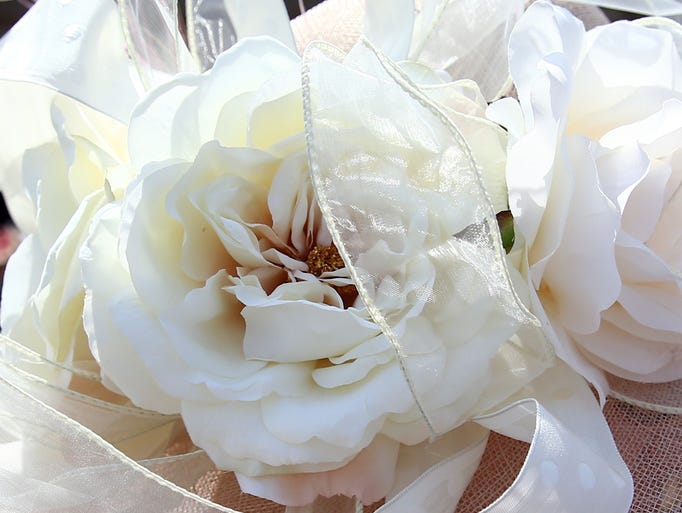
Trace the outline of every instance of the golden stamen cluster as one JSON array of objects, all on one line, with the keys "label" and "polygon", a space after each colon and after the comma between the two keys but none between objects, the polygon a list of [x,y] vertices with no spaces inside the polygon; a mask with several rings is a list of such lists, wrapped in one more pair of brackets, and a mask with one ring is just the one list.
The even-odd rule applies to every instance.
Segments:
[{"label": "golden stamen cluster", "polygon": [[332,272],[345,267],[345,265],[335,246],[331,245],[332,246],[316,246],[312,248],[306,260],[309,272],[318,277],[327,272]]},{"label": "golden stamen cluster", "polygon": [[[318,277],[327,272],[332,272],[346,267],[335,245],[330,246],[316,246],[312,248],[306,260],[309,272]],[[357,297],[357,291],[354,285],[349,285],[345,286],[333,286],[341,296],[345,307],[351,306]]]}]

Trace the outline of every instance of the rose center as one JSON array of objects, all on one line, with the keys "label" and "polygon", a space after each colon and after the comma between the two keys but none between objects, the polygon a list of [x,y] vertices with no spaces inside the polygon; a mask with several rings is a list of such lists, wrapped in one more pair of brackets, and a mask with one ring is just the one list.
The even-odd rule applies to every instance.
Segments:
[{"label": "rose center", "polygon": [[345,267],[345,265],[334,244],[330,246],[314,246],[309,253],[306,262],[310,273],[318,277],[327,272],[332,272]]},{"label": "rose center", "polygon": [[[344,268],[345,264],[334,244],[327,246],[314,246],[309,253],[306,262],[309,272],[319,278],[324,272],[332,272]],[[353,304],[358,295],[355,286],[351,285],[342,286],[332,285],[342,298],[344,306],[347,308]]]}]

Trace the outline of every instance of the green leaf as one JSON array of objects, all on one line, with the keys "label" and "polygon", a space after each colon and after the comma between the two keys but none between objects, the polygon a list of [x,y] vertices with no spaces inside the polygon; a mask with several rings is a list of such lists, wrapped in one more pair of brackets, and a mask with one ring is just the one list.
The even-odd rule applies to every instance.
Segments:
[{"label": "green leaf", "polygon": [[513,216],[509,210],[505,211],[502,211],[497,214],[497,219],[498,225],[501,235],[503,246],[506,252],[509,253],[514,244],[515,238]]}]

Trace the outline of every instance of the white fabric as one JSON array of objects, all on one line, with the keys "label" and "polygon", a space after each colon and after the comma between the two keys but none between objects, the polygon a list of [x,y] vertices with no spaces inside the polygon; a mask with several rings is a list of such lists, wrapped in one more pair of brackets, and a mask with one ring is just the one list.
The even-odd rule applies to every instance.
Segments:
[{"label": "white fabric", "polygon": [[[419,410],[432,434],[441,434],[455,427],[475,411],[490,408],[537,375],[550,359],[542,332],[512,288],[497,231],[484,228],[496,223],[479,171],[460,132],[425,94],[406,80],[398,68],[366,42],[359,43],[345,59],[330,46],[312,43],[305,52],[303,75],[307,141],[311,171],[321,211],[367,310],[393,345],[402,371]],[[518,331],[523,333],[513,345],[504,343]],[[510,368],[525,368],[523,373],[508,372]]]},{"label": "white fabric", "polygon": [[507,88],[508,70],[506,48],[511,30],[523,10],[523,2],[519,0],[484,0],[480,1],[438,0],[424,0],[415,16],[415,2],[408,0],[369,1],[365,13],[365,36],[384,53],[395,60],[407,59],[446,71],[454,80],[467,78],[476,81],[488,101],[500,96]]},{"label": "white fabric", "polygon": [[100,513],[115,511],[143,511],[153,513],[166,513],[191,502],[194,512],[233,512],[233,510],[209,502],[163,479],[127,457],[88,429],[56,411],[18,387],[21,379],[14,369],[1,362],[0,367],[0,410],[2,417],[0,424],[0,511],[23,513],[43,513],[64,510],[74,513]]},{"label": "white fabric", "polygon": [[483,429],[475,430],[464,437],[461,429],[452,432],[440,438],[434,443],[423,447],[419,453],[414,466],[418,469],[420,463],[432,459],[434,454],[443,454],[438,451],[439,447],[450,442],[451,447],[448,447],[443,459],[426,468],[420,476],[412,482],[401,488],[399,492],[378,509],[376,513],[399,513],[417,511],[432,513],[451,513],[456,505],[477,468],[484,451],[487,439],[487,431]]},{"label": "white fabric", "polygon": [[682,62],[673,37],[677,30],[652,30],[635,23],[619,22],[585,31],[582,22],[565,10],[546,2],[533,3],[516,26],[510,40],[510,68],[520,103],[507,99],[491,106],[489,113],[510,130],[507,176],[510,206],[518,234],[522,234],[527,248],[532,281],[542,305],[536,311],[538,316],[548,316],[557,354],[594,383],[603,395],[604,379],[593,380],[599,369],[625,378],[647,382],[673,381],[682,377],[680,345],[682,301],[678,223],[682,200],[676,195],[682,176],[680,158]]},{"label": "white fabric", "polygon": [[426,0],[417,21],[419,29],[417,35],[413,37],[409,58],[422,62],[434,67],[444,69],[455,79],[468,78],[477,82],[488,102],[503,94],[508,86],[508,66],[506,49],[511,30],[523,11],[523,2],[519,0],[478,0],[474,1],[444,0]]},{"label": "white fabric", "polygon": [[[500,411],[475,419],[479,423],[503,434],[523,438],[532,443],[521,472],[511,487],[480,513],[515,513],[549,511],[560,513],[591,512],[628,512],[632,498],[633,487],[629,472],[619,455],[597,402],[584,381],[562,364],[545,374],[526,390],[533,396],[519,401]],[[420,511],[443,513],[453,510],[463,491],[460,480],[467,467],[478,460],[480,443],[474,441],[464,450],[458,451],[431,468],[377,511],[381,513]]]},{"label": "white fabric", "polygon": [[291,49],[295,51],[296,47],[284,3],[278,0],[223,0],[225,8],[235,28],[238,40],[246,37],[264,35],[270,35]]},{"label": "white fabric", "polygon": [[[399,458],[397,487],[381,513],[423,511],[431,513],[452,511],[473,474],[484,449],[486,430],[469,422],[450,432],[458,423],[499,405],[516,391],[512,406],[475,419],[481,426],[533,442],[523,470],[513,486],[484,512],[489,513],[538,511],[626,513],[632,497],[632,483],[594,398],[583,380],[565,367],[554,367],[532,382],[550,364],[543,336],[512,288],[494,226],[494,216],[481,184],[482,178],[461,135],[428,96],[418,91],[393,65],[367,45],[361,45],[356,66],[367,66],[381,77],[380,97],[397,100],[433,123],[433,133],[417,125],[403,125],[419,135],[414,140],[445,155],[444,176],[410,176],[411,185],[421,193],[433,187],[460,207],[459,231],[428,233],[430,243],[441,235],[449,244],[429,248],[425,259],[434,266],[437,286],[413,292],[414,310],[433,308],[428,301],[436,298],[447,315],[455,311],[453,297],[463,296],[486,311],[482,323],[492,320],[493,345],[488,362],[497,372],[482,393],[478,384],[453,410],[425,385],[436,372],[419,354],[418,340],[409,340],[411,312],[380,322],[392,339],[411,389],[433,434],[442,434],[434,443],[402,448]],[[188,486],[194,481],[181,473],[161,477],[147,468],[161,472],[165,460],[147,461],[142,467],[108,442],[132,454],[141,447],[155,453],[169,438],[175,418],[100,401],[64,389],[75,377],[98,383],[93,374],[59,367],[2,338],[0,376],[0,511],[39,513],[61,509],[75,512],[148,511],[232,512],[178,487],[173,481]],[[7,40],[0,52],[0,68],[14,79],[30,80],[75,96],[125,121],[137,93],[135,80],[120,82],[120,77],[130,77],[130,68],[123,52],[120,34],[105,42],[118,52],[110,59],[118,80],[93,71],[101,46],[79,47],[88,31],[69,26],[65,33],[58,21],[67,5],[78,6],[86,30],[94,18],[109,26],[116,17],[109,3],[84,0],[61,2],[43,0],[34,10],[22,36]],[[307,82],[308,139],[317,185],[327,217],[335,227],[335,239],[346,261],[354,263],[354,278],[378,319],[383,316],[371,292],[372,280],[398,274],[387,257],[384,269],[363,270],[360,247],[391,236],[388,223],[359,227],[368,238],[359,242],[343,231],[344,207],[368,206],[345,202],[341,167],[344,163],[341,142],[324,130],[334,115],[344,114],[349,122],[358,114],[381,113],[381,108],[345,112],[333,103],[346,92],[337,88],[315,89],[313,68],[328,66],[343,78],[340,83],[352,87],[353,69],[332,69],[339,63],[333,51],[318,46],[309,54],[304,78]],[[44,30],[67,44],[59,59],[30,57],[23,61],[7,49],[20,48],[33,32]],[[242,24],[240,15],[232,16],[238,35],[262,30],[265,18],[247,16],[256,25]],[[189,454],[183,467],[193,469],[195,477],[208,468],[204,454]],[[231,2],[236,13],[258,12],[259,2]],[[467,283],[452,275],[450,265],[466,262]],[[468,353],[460,354],[450,345],[444,362],[467,361]],[[464,305],[458,319],[475,323],[474,308]],[[465,179],[465,185],[449,183],[446,176],[455,168]],[[388,187],[395,162],[388,161],[380,169]],[[65,65],[73,65],[74,76],[61,77],[55,72]],[[389,187],[372,188],[368,179],[367,195],[380,194]],[[497,79],[487,88],[492,97],[502,84]],[[506,340],[518,328],[526,339]],[[439,197],[428,195],[429,206],[437,208]],[[507,34],[506,17],[495,26]],[[375,130],[396,128],[388,125],[369,124]],[[372,136],[372,130],[358,132],[362,140]],[[433,326],[446,333],[435,314]],[[455,386],[460,376],[446,375]],[[360,164],[361,160],[347,159],[344,164]],[[454,239],[460,248],[448,252]],[[388,110],[399,120],[400,109]],[[176,59],[177,72],[186,65]],[[153,439],[160,447],[148,446]],[[415,479],[414,470],[424,471]]]},{"label": "white fabric", "polygon": [[139,86],[133,69],[126,55],[126,47],[120,27],[118,12],[114,3],[108,0],[73,0],[69,2],[54,0],[44,0],[35,4],[0,43],[0,80],[25,81],[41,85],[77,99],[81,102],[124,122],[138,98]]},{"label": "white fabric", "polygon": [[[206,501],[149,471],[125,456],[92,432],[26,393],[38,389],[29,387],[15,368],[3,363],[0,367],[0,409],[5,415],[0,426],[0,511],[41,513],[63,508],[76,512],[110,512],[113,504],[117,511],[165,512],[182,506],[182,511],[234,511]],[[619,456],[597,403],[584,381],[570,370],[560,367],[551,370],[518,396],[527,397],[498,412],[475,419],[480,424],[503,433],[531,440],[531,447],[522,471],[510,488],[483,513],[542,511],[576,513],[605,511],[623,513],[628,510],[632,495],[632,484],[627,470]],[[419,469],[425,460],[428,466],[419,478],[405,486],[378,511],[383,513],[422,511],[431,513],[452,511],[477,465],[485,445],[485,431],[470,425],[465,432],[459,430],[439,438],[433,445],[406,449],[400,458],[413,458],[414,467]],[[207,469],[202,455],[193,453],[183,457],[181,467],[165,465],[166,458],[146,461],[144,466],[165,473],[167,478],[188,486],[196,476]],[[67,396],[55,389],[51,400]],[[187,475],[185,468],[200,472]],[[92,412],[89,421],[96,420],[97,413]]]},{"label": "white fabric", "polygon": [[57,141],[52,118],[52,102],[59,96],[70,97],[59,99],[64,105],[76,102],[79,109],[87,110],[83,104],[93,108],[98,118],[110,117],[125,123],[142,90],[142,85],[134,67],[126,55],[126,47],[115,3],[108,0],[73,0],[69,2],[54,0],[42,0],[33,7],[0,42],[0,95],[4,122],[0,128],[0,182],[5,200],[13,220],[24,233],[31,233],[35,227],[35,215],[34,204],[25,192],[22,171],[23,160],[29,151]]},{"label": "white fabric", "polygon": [[[164,415],[132,406],[123,398],[112,393],[102,387],[98,374],[91,371],[64,367],[52,363],[4,336],[0,336],[0,352],[3,358],[3,368],[7,367],[7,375],[11,377],[12,383],[37,400],[46,403],[64,415],[94,431],[128,455],[138,459],[153,458],[164,452],[180,418],[175,415]],[[70,390],[65,388],[71,386]]]},{"label": "white fabric", "polygon": [[177,2],[169,0],[119,0],[118,5],[121,25],[130,57],[145,88],[149,89],[165,82],[176,73],[193,69],[193,64],[188,50],[179,31]]},{"label": "white fabric", "polygon": [[678,0],[565,0],[563,1],[592,5],[647,15],[664,16],[675,16],[682,15],[682,1]]},{"label": "white fabric", "polygon": [[186,2],[187,32],[188,44],[193,57],[202,70],[210,69],[215,61],[216,57],[236,42],[237,36],[235,28],[222,0],[194,0]]},{"label": "white fabric", "polygon": [[[412,32],[415,20],[414,0],[374,0],[366,3],[365,12],[365,23],[364,32],[368,39],[383,51],[386,55],[394,60],[402,60],[407,57],[411,42]],[[402,37],[396,37],[397,33]]]},{"label": "white fabric", "polygon": [[504,513],[536,511],[571,512],[628,512],[633,494],[633,484],[628,469],[618,453],[609,428],[602,415],[598,402],[583,379],[561,363],[531,385],[532,398],[521,401],[498,413],[475,420],[509,436],[520,435],[519,425],[525,416],[535,415],[536,421],[530,449],[521,472],[511,487],[496,501],[481,513]]}]

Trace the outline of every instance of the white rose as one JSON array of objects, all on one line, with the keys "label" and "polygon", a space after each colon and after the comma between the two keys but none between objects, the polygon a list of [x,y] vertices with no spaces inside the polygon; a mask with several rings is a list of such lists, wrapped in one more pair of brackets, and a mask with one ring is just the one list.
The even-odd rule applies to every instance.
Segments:
[{"label": "white rose", "polygon": [[[120,202],[101,209],[81,256],[86,286],[85,326],[104,375],[139,406],[167,413],[180,412],[195,443],[205,449],[219,467],[237,471],[243,489],[290,505],[308,504],[319,494],[345,493],[368,503],[384,497],[391,488],[400,444],[418,444],[430,436],[391,343],[369,315],[336,248],[313,191],[305,142],[299,56],[272,39],[245,39],[220,56],[211,71],[203,75],[182,75],[151,93],[137,108],[130,123],[131,160],[142,169]],[[496,299],[484,297],[475,316],[467,302],[431,304],[428,296],[410,306],[404,300],[432,287],[437,272],[431,261],[407,256],[420,251],[431,232],[450,241],[468,225],[461,220],[476,199],[453,208],[443,195],[424,189],[430,204],[421,198],[399,197],[410,225],[395,231],[390,242],[395,260],[406,259],[404,284],[386,279],[372,293],[379,308],[405,317],[395,330],[412,336],[404,341],[415,369],[415,383],[430,392],[424,401],[440,424],[450,430],[524,383],[525,373],[512,373],[507,366],[520,364],[516,344],[501,356],[498,351],[517,326],[497,309]],[[453,107],[468,106],[459,115],[477,149],[494,140],[497,150],[486,157],[490,168],[503,170],[504,136],[498,127],[473,115],[482,112],[484,102],[469,82],[428,92]],[[371,149],[400,162],[440,160],[440,154],[410,154],[410,147],[391,141],[392,146]],[[444,286],[468,290],[479,286],[475,279],[456,282],[454,270]],[[367,269],[387,265],[370,251],[362,257]],[[359,82],[344,92],[359,93],[357,103],[368,101]],[[351,131],[362,143],[364,127]],[[339,115],[352,113],[340,103]],[[504,387],[491,374],[499,371]],[[385,198],[367,199],[381,206]],[[463,241],[461,251],[472,249]]]},{"label": "white rose", "polygon": [[54,131],[53,139],[25,152],[22,161],[22,172],[26,191],[31,199],[36,213],[35,230],[24,239],[8,263],[2,293],[2,329],[4,334],[55,362],[85,366],[93,363],[81,319],[84,294],[78,257],[79,247],[87,234],[89,223],[96,211],[122,191],[128,180],[126,141],[126,126],[69,98],[55,96],[50,106]]},{"label": "white rose", "polygon": [[508,98],[492,105],[488,113],[511,131],[507,173],[510,204],[517,226],[527,245],[531,279],[557,338],[557,352],[595,383],[603,383],[599,373],[586,361],[619,376],[639,381],[658,382],[682,379],[682,250],[679,221],[682,210],[682,66],[679,43],[680,26],[670,22],[669,31],[623,21],[585,31],[582,23],[565,10],[542,1],[531,6],[516,27],[510,42],[510,68],[520,102]]}]

